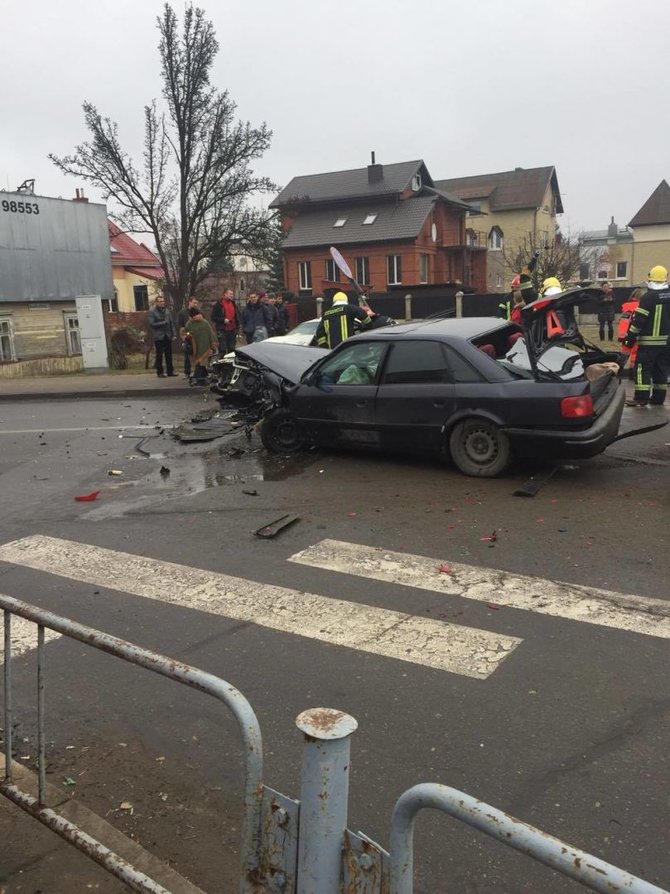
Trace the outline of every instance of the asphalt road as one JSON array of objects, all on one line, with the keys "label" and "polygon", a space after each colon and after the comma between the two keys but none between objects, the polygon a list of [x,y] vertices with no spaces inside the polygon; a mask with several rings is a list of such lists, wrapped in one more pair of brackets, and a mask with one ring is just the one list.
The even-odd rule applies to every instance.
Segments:
[{"label": "asphalt road", "polygon": [[[514,490],[543,468],[519,468],[493,482],[467,479],[448,466],[393,457],[311,454],[286,461],[266,456],[256,435],[249,441],[239,431],[207,444],[181,445],[160,431],[213,404],[208,395],[166,400],[113,400],[0,404],[0,545],[26,538],[42,562],[0,561],[0,590],[222,676],[245,694],[257,713],[264,736],[265,780],[271,787],[298,798],[301,737],[293,723],[298,712],[317,705],[338,708],[355,716],[360,726],[353,738],[349,826],[387,845],[391,809],[400,793],[417,782],[441,782],[467,792],[663,887],[670,887],[668,786],[670,782],[668,638],[643,630],[645,622],[667,626],[670,609],[666,572],[670,515],[670,432],[623,440],[597,459],[561,467],[534,498],[514,497]],[[47,645],[50,782],[73,780],[77,798],[209,890],[229,889],[236,873],[225,848],[238,844],[241,746],[234,722],[206,698],[60,638]],[[433,811],[417,821],[415,892],[566,892],[584,889]],[[17,742],[28,766],[35,757],[34,651],[15,661]],[[444,625],[458,625],[466,648],[472,631],[502,645],[474,664],[458,657],[444,670],[439,636]],[[420,619],[413,640],[355,639],[357,629],[392,617],[388,612]],[[325,540],[349,545],[350,554],[334,570],[321,568],[308,550]],[[594,594],[580,586],[638,597],[638,602],[603,595],[597,622],[570,601]],[[301,519],[272,541],[255,538],[251,532],[287,512]],[[361,577],[361,546],[374,547],[392,570]],[[669,411],[626,411],[623,426],[650,423]],[[406,557],[427,557],[419,583],[402,574]],[[281,609],[305,602],[303,615],[279,621]],[[516,607],[512,592],[537,600],[530,608]],[[102,491],[92,503],[76,503],[73,496]],[[216,599],[243,590],[239,604]],[[566,583],[550,595],[552,580]]]}]

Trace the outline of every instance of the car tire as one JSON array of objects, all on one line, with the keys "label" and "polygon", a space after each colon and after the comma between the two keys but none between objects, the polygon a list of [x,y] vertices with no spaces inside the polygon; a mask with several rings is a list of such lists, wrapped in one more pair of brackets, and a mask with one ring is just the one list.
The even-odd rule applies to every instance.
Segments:
[{"label": "car tire", "polygon": [[263,418],[260,433],[261,440],[265,448],[272,453],[287,455],[297,453],[305,446],[306,438],[298,422],[290,411],[284,408],[280,408],[271,411]]},{"label": "car tire", "polygon": [[450,435],[449,448],[452,459],[457,468],[466,475],[476,477],[495,477],[503,473],[509,465],[511,458],[511,449],[509,440],[496,424],[484,418],[471,418],[457,424]]}]

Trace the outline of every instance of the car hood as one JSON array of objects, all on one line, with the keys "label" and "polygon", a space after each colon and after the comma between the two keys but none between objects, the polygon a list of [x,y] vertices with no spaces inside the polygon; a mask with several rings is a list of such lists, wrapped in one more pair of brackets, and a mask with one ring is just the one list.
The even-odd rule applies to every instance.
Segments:
[{"label": "car hood", "polygon": [[603,290],[598,287],[569,289],[555,296],[540,298],[521,309],[522,322],[526,332],[526,341],[529,352],[537,359],[551,346],[571,344],[583,349],[586,343],[578,327],[574,310],[589,301],[596,300],[603,295]]},{"label": "car hood", "polygon": [[324,356],[329,351],[316,347],[308,347],[299,345],[263,341],[236,348],[236,354],[243,359],[250,360],[264,367],[292,384],[297,384],[302,376],[310,367]]}]

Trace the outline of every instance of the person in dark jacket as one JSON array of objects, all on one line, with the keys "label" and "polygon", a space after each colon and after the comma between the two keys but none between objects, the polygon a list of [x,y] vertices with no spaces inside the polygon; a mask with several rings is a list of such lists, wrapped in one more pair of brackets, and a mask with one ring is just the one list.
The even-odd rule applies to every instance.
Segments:
[{"label": "person in dark jacket", "polygon": [[275,306],[278,313],[279,322],[278,335],[284,335],[289,331],[290,325],[288,307],[284,300],[282,295],[280,293],[275,296]]},{"label": "person in dark jacket", "polygon": [[355,333],[355,325],[356,321],[363,328],[371,324],[371,312],[369,308],[364,309],[349,302],[346,293],[339,291],[333,297],[332,307],[325,311],[318,325],[315,336],[317,345],[321,347],[333,348]]},{"label": "person in dark jacket", "polygon": [[218,338],[220,356],[235,350],[239,325],[233,290],[226,289],[221,299],[213,305],[211,321]]},{"label": "person in dark jacket", "polygon": [[269,334],[270,322],[268,313],[266,307],[259,300],[258,293],[251,293],[247,303],[241,315],[241,322],[242,330],[248,343],[256,342],[267,338]]},{"label": "person in dark jacket", "polygon": [[668,286],[668,273],[665,267],[658,265],[649,270],[648,289],[642,297],[633,317],[623,344],[631,348],[637,343],[638,350],[635,372],[635,390],[633,400],[629,402],[630,406],[645,407],[649,404],[653,406],[662,406],[665,402],[670,372],[670,290]]},{"label": "person in dark jacket", "polygon": [[166,306],[165,297],[160,295],[156,297],[154,307],[148,312],[148,321],[152,331],[156,355],[155,367],[158,377],[165,377],[163,370],[163,362],[167,371],[167,376],[172,377],[178,374],[174,373],[172,353],[172,340],[175,335],[175,328],[171,313]]},{"label": "person in dark jacket", "polygon": [[267,325],[268,331],[268,337],[273,337],[280,334],[279,331],[279,315],[274,303],[274,301],[266,292],[262,291],[259,294],[259,299],[266,311],[268,321]]},{"label": "person in dark jacket", "polygon": [[605,341],[605,328],[607,324],[608,336],[608,340],[613,342],[614,338],[615,304],[614,303],[614,294],[610,284],[602,281],[601,286],[603,294],[598,303],[597,313],[597,317],[599,325],[599,337],[601,341]]}]

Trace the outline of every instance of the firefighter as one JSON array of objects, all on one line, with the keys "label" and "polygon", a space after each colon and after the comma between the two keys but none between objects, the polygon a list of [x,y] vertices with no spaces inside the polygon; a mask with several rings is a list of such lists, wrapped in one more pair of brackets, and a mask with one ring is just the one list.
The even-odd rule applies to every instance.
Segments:
[{"label": "firefighter", "polygon": [[530,304],[538,297],[533,285],[532,275],[537,263],[539,252],[535,251],[528,264],[523,267],[521,273],[514,276],[511,282],[511,291],[509,295],[504,296],[498,305],[496,312],[496,316],[500,318],[510,320],[515,303],[515,293],[520,292],[523,300],[523,304]]},{"label": "firefighter", "polygon": [[635,372],[635,389],[633,399],[627,405],[637,407],[662,406],[665,401],[670,370],[670,289],[668,285],[668,270],[659,264],[649,270],[647,285],[648,289],[641,298],[640,303],[634,314],[623,345],[632,349],[637,343],[638,350]]},{"label": "firefighter", "polygon": [[324,312],[316,331],[316,341],[318,346],[332,349],[356,332],[355,325],[356,321],[362,328],[370,324],[372,311],[368,307],[363,308],[350,303],[347,296],[344,292],[338,291],[333,297],[332,307]]},{"label": "firefighter", "polygon": [[623,353],[628,355],[627,364],[627,368],[630,378],[634,379],[634,370],[637,357],[638,345],[636,344],[631,348],[625,346],[624,342],[630,326],[631,320],[645,290],[638,287],[632,291],[627,301],[621,304],[621,314],[618,321],[617,328],[617,339],[622,346],[621,349]]},{"label": "firefighter", "polygon": [[542,297],[550,297],[561,293],[562,289],[560,281],[555,277],[548,277],[543,282],[541,292]]}]

